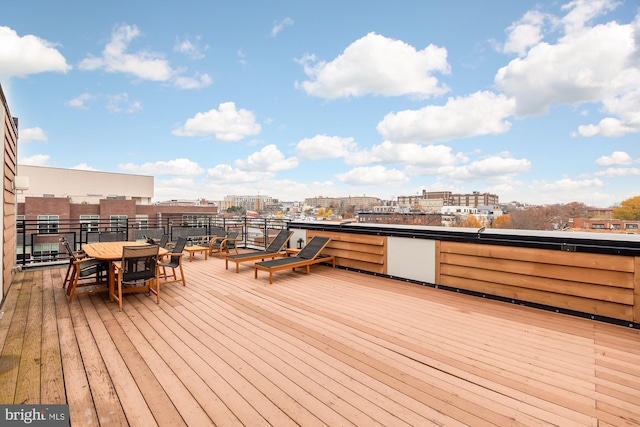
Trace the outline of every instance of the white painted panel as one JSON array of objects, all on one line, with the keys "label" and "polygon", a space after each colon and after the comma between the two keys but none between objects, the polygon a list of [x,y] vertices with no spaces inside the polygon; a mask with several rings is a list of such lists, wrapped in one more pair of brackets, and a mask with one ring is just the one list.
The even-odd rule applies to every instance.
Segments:
[{"label": "white painted panel", "polygon": [[387,271],[388,275],[395,277],[400,277],[427,283],[435,283],[435,240],[403,238],[404,237],[387,237]]}]

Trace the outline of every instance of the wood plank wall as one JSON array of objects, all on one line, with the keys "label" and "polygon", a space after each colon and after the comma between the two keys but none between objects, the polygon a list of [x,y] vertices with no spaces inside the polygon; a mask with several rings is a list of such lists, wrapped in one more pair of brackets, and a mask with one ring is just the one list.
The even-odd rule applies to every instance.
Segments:
[{"label": "wood plank wall", "polygon": [[3,285],[2,296],[6,295],[11,284],[14,274],[16,237],[15,230],[16,220],[15,211],[17,202],[15,192],[13,185],[17,171],[17,148],[18,132],[17,127],[7,105],[5,97],[1,87],[0,88],[0,101],[3,105],[0,109],[0,117],[4,132],[3,150],[4,165],[3,194],[2,199],[4,216],[3,221],[2,264]]},{"label": "wood plank wall", "polygon": [[554,250],[512,247],[452,242],[439,242],[440,250],[436,280],[438,284],[497,296],[525,301],[628,321],[640,321],[637,304],[638,266],[637,257],[569,252]]},{"label": "wood plank wall", "polygon": [[382,236],[354,234],[350,233],[307,230],[307,239],[317,236],[329,237],[331,240],[323,252],[336,257],[336,265],[348,268],[366,271],[381,274],[387,274],[386,265],[386,254],[387,246],[386,237]]}]

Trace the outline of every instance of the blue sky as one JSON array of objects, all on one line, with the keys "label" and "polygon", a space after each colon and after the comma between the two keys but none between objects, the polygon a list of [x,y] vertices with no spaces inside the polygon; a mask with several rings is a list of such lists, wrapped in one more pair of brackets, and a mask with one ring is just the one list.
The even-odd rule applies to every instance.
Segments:
[{"label": "blue sky", "polygon": [[312,197],[376,196],[385,200],[426,191],[487,192],[498,194],[502,202],[515,201],[535,204],[580,202],[604,208],[640,194],[640,18],[637,0],[509,1],[319,1],[111,1],[107,2],[24,0],[4,3],[0,17],[0,80],[12,114],[20,119],[19,164],[151,175],[155,176],[155,201],[202,198],[218,201],[228,195],[267,195],[287,202]]}]

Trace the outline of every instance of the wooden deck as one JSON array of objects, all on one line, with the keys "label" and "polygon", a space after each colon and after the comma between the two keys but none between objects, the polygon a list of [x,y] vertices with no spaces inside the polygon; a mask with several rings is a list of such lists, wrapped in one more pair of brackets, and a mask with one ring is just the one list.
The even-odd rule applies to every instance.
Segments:
[{"label": "wooden deck", "polygon": [[281,271],[274,275],[274,284],[268,285],[268,274],[255,278],[250,265],[241,265],[239,274],[224,268],[224,260],[215,257],[184,262],[188,285],[164,285],[159,306],[145,294],[127,295],[122,313],[104,294],[79,296],[69,305],[61,286],[64,268],[19,272],[1,310],[0,329],[0,403],[69,403],[72,426],[208,426],[279,426],[429,426],[640,426],[640,330],[627,328],[322,266],[313,266],[311,275]]}]

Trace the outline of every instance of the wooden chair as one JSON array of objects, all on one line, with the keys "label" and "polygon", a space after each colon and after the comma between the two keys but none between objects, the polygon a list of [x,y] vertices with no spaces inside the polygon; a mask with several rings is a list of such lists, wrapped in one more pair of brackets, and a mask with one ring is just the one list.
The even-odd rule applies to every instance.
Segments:
[{"label": "wooden chair", "polygon": [[[159,265],[162,271],[159,277],[166,280],[162,281],[163,284],[178,282],[182,282],[185,287],[186,283],[182,265],[183,251],[187,241],[186,237],[179,237],[173,249],[168,253],[164,255]],[[172,274],[167,274],[166,268],[172,269]],[[180,276],[178,279],[176,269],[179,269]]]},{"label": "wooden chair", "polygon": [[117,285],[110,297],[118,302],[120,311],[122,309],[123,293],[146,291],[150,294],[155,293],[158,304],[160,301],[159,268],[158,257],[159,259],[159,245],[144,245],[140,246],[127,246],[123,247],[122,260],[113,262],[114,275],[117,275]]},{"label": "wooden chair", "polygon": [[240,232],[228,232],[225,236],[214,239],[210,242],[209,247],[209,255],[213,256],[216,251],[221,258],[223,252],[229,253],[230,249],[236,250],[235,253],[238,254],[237,245],[237,240]]}]

